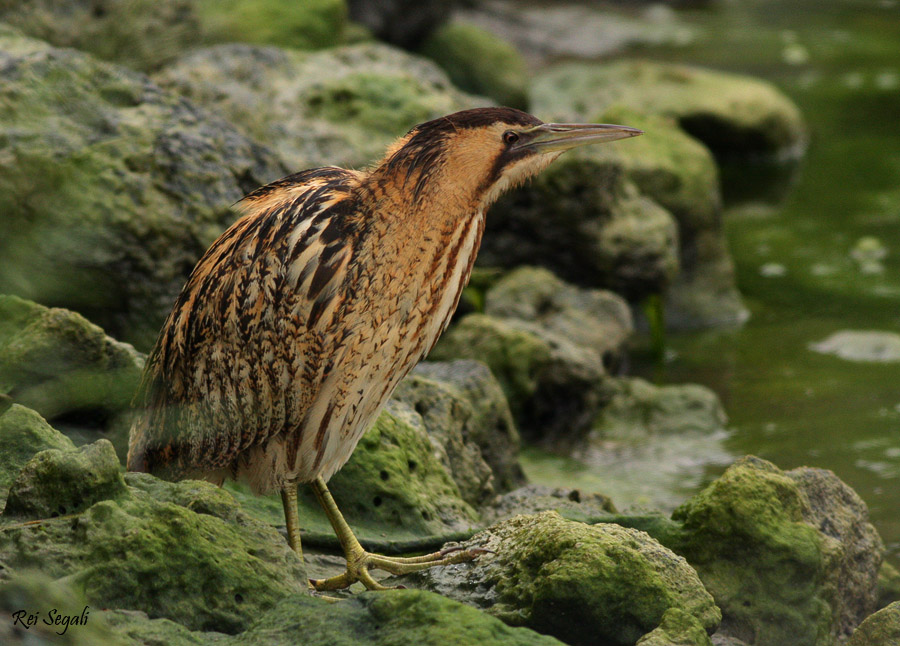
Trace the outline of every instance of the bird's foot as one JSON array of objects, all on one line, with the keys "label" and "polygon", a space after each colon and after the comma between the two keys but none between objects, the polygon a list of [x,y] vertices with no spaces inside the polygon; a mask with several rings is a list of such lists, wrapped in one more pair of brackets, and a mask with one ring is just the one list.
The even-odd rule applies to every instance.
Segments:
[{"label": "bird's foot", "polygon": [[310,582],[316,591],[343,590],[359,580],[368,590],[386,590],[391,588],[380,583],[371,576],[370,570],[382,570],[394,575],[401,575],[419,571],[433,567],[456,564],[471,561],[479,555],[489,551],[481,548],[446,548],[436,552],[416,557],[388,557],[367,552],[360,547],[347,554],[347,570],[339,575],[325,579],[311,579]]}]

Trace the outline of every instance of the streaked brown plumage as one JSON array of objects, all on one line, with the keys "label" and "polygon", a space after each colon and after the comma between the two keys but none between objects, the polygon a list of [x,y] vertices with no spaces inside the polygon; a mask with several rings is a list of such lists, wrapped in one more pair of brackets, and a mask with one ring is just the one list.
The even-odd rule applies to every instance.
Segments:
[{"label": "streaked brown plumage", "polygon": [[[540,171],[565,149],[581,144],[632,136],[640,131],[618,126],[543,124],[531,115],[504,107],[459,112],[415,127],[389,149],[383,160],[367,173],[328,167],[301,172],[255,190],[236,205],[243,216],[216,240],[196,266],[168,318],[147,363],[139,401],[144,409],[131,430],[128,469],[153,472],[171,478],[205,478],[219,483],[229,476],[245,478],[257,493],[283,490],[289,530],[297,483],[312,482],[339,534],[350,532],[331,504],[324,482],[344,464],[398,382],[426,355],[447,325],[470,274],[483,232],[485,208],[503,191]],[[334,586],[360,579],[372,588],[366,567],[400,570],[352,552],[356,547],[344,544],[349,556],[366,562]],[[440,555],[417,565],[428,566],[450,560]],[[292,543],[299,552],[299,537],[292,536]]]}]

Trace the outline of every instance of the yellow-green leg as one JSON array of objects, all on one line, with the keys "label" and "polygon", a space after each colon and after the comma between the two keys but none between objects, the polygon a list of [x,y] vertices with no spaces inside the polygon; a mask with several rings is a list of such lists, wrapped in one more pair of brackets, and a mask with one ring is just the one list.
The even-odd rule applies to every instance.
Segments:
[{"label": "yellow-green leg", "polygon": [[325,512],[340,542],[347,561],[347,570],[342,574],[326,579],[311,580],[313,587],[319,591],[343,589],[358,581],[370,590],[384,590],[388,588],[375,581],[368,571],[372,569],[380,569],[395,575],[401,575],[437,566],[459,563],[474,559],[483,550],[444,550],[421,556],[408,558],[388,557],[370,553],[364,550],[350,528],[336,504],[323,479],[319,477],[312,484],[315,495]]},{"label": "yellow-green leg", "polygon": [[[298,510],[298,497],[296,484],[288,484],[281,492],[285,518],[289,545],[295,551],[302,561],[303,557],[301,542],[300,528]],[[311,582],[308,579],[310,588],[314,589]]]}]

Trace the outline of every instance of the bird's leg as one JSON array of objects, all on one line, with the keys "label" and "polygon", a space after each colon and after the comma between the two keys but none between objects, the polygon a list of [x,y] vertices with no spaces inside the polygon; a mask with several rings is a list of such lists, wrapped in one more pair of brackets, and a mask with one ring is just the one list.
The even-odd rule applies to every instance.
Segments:
[{"label": "bird's leg", "polygon": [[347,561],[347,570],[342,574],[326,579],[311,579],[313,587],[319,591],[343,589],[358,581],[370,590],[384,590],[388,588],[377,582],[369,573],[369,569],[380,569],[395,575],[401,575],[441,565],[448,565],[472,560],[482,551],[476,550],[448,549],[417,557],[404,558],[398,557],[386,557],[365,551],[353,533],[336,504],[323,479],[319,477],[312,484],[315,495],[325,512],[340,542]]},{"label": "bird's leg", "polygon": [[[298,496],[296,483],[291,483],[282,489],[281,494],[285,516],[287,535],[289,545],[303,561],[298,510]],[[312,582],[308,579],[310,588],[313,589]]]}]

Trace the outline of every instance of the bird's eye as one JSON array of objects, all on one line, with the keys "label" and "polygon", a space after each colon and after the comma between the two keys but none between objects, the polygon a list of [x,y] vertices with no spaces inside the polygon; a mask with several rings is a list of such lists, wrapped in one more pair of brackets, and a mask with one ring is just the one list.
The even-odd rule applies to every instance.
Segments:
[{"label": "bird's eye", "polygon": [[519,136],[516,132],[512,131],[506,131],[503,135],[503,140],[505,144],[509,145],[513,144],[519,140]]}]

